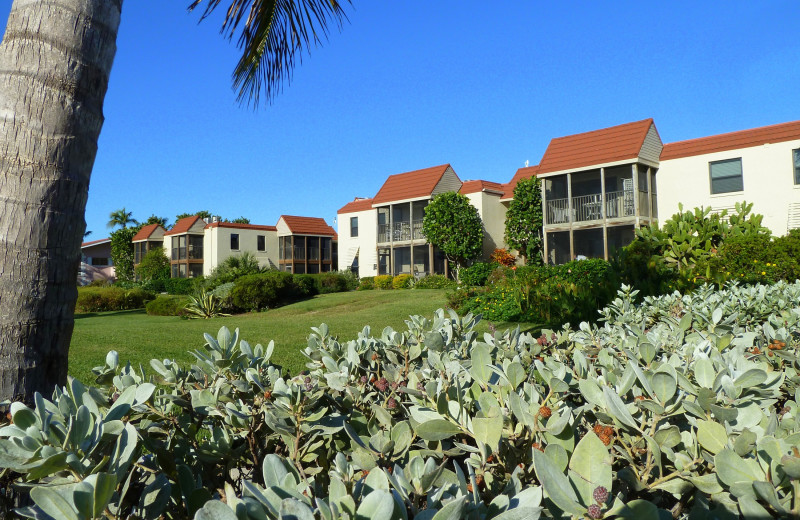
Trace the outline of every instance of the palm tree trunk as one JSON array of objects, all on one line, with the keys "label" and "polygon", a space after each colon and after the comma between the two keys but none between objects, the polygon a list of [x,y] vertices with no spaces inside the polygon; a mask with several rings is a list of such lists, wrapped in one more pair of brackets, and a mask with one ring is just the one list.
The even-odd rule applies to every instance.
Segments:
[{"label": "palm tree trunk", "polygon": [[103,119],[103,103],[115,50],[122,0],[14,0],[0,51],[0,399],[22,399],[29,402],[36,391],[49,397],[55,385],[66,383],[68,350],[74,323],[74,310],[81,243],[85,227],[84,214],[90,178]]}]

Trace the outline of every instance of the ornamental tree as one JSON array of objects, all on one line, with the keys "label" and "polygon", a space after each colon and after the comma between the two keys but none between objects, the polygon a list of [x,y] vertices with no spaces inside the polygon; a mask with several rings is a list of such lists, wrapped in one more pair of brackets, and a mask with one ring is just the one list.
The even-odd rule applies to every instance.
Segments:
[{"label": "ornamental tree", "polygon": [[423,232],[429,242],[440,249],[448,261],[456,265],[456,280],[459,271],[468,261],[476,258],[481,254],[483,237],[482,222],[477,210],[464,195],[454,192],[447,192],[434,197],[425,209],[425,215],[423,219]]},{"label": "ornamental tree", "polygon": [[543,215],[540,184],[536,178],[521,179],[513,190],[513,199],[510,203],[506,214],[505,229],[505,240],[509,247],[516,249],[525,260],[526,264],[540,264],[542,260],[542,239]]},{"label": "ornamental tree", "polygon": [[115,275],[117,280],[122,281],[132,281],[134,277],[134,247],[132,241],[133,236],[140,230],[138,226],[133,228],[121,228],[115,231],[110,234],[111,246],[111,256],[115,269]]},{"label": "ornamental tree", "polygon": [[141,261],[135,268],[136,275],[142,280],[146,281],[153,280],[162,280],[170,278],[170,261],[167,257],[162,247],[153,247],[141,260]]}]

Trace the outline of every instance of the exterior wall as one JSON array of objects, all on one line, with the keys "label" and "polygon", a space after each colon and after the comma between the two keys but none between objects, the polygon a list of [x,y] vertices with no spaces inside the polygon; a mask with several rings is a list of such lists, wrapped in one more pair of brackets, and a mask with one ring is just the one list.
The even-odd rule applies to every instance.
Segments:
[{"label": "exterior wall", "polygon": [[[800,206],[800,185],[794,185],[793,150],[800,148],[800,139],[786,142],[766,144],[759,146],[667,160],[661,162],[657,178],[658,215],[662,221],[678,212],[678,204],[682,203],[685,210],[702,206],[711,207],[715,210],[734,207],[735,203],[745,201],[753,204],[753,212],[764,215],[763,224],[775,234],[782,235],[787,232],[790,210],[797,211]],[[742,158],[742,169],[743,191],[711,195],[709,162],[736,158]]]},{"label": "exterior wall", "polygon": [[505,219],[507,207],[499,201],[502,195],[484,192],[474,192],[466,195],[472,205],[477,208],[482,221],[484,234],[483,239],[482,254],[483,260],[488,260],[496,248],[507,248],[504,240],[505,226]]},{"label": "exterior wall", "polygon": [[[97,280],[102,280],[112,282],[115,280],[115,270],[111,258],[111,246],[109,241],[108,243],[99,244],[82,248],[81,255],[81,262],[78,280],[79,285],[86,285]],[[92,259],[107,259],[108,265],[92,265]]]},{"label": "exterior wall", "polygon": [[432,191],[431,196],[447,192],[457,192],[460,190],[462,183],[451,167],[448,167],[440,180]]},{"label": "exterior wall", "polygon": [[[339,270],[346,270],[350,268],[354,257],[357,251],[359,256],[359,266],[358,273],[359,277],[376,276],[378,272],[377,265],[377,209],[370,209],[364,211],[349,213],[339,213],[337,221]],[[358,217],[358,237],[350,237],[350,217]]]},{"label": "exterior wall", "polygon": [[[237,228],[211,227],[204,230],[204,251],[203,274],[207,276],[219,265],[229,257],[239,255],[247,252],[252,254],[258,261],[261,267],[277,267],[278,259],[278,240],[276,231]],[[239,234],[239,249],[235,250],[230,249],[231,234]],[[260,234],[265,236],[265,251],[257,251],[257,238]]]},{"label": "exterior wall", "polygon": [[663,146],[657,131],[655,125],[651,125],[647,135],[644,141],[641,149],[639,155],[640,158],[656,163],[658,163]]}]

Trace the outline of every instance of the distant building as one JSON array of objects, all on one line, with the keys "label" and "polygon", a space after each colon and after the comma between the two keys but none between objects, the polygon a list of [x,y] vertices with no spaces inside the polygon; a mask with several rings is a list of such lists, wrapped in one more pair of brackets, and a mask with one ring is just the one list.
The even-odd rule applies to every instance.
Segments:
[{"label": "distant building", "polygon": [[111,257],[111,242],[110,237],[82,243],[81,250],[81,262],[78,281],[78,285],[87,285],[92,282],[97,280],[112,282],[115,280],[115,269]]}]

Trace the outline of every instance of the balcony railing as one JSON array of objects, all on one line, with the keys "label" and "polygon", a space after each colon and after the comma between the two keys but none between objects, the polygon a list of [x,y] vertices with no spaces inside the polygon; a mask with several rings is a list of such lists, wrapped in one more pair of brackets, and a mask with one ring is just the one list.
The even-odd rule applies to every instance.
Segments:
[{"label": "balcony railing", "polygon": [[[563,224],[571,222],[582,222],[599,220],[603,219],[603,200],[601,193],[572,197],[572,212],[570,216],[569,202],[568,198],[546,200],[546,225]],[[605,218],[611,219],[635,216],[634,192],[630,190],[610,192],[605,193]]]},{"label": "balcony railing", "polygon": [[410,221],[393,222],[391,226],[387,224],[382,224],[378,226],[378,242],[381,243],[407,241],[421,239],[425,238],[422,232],[422,219]]}]

